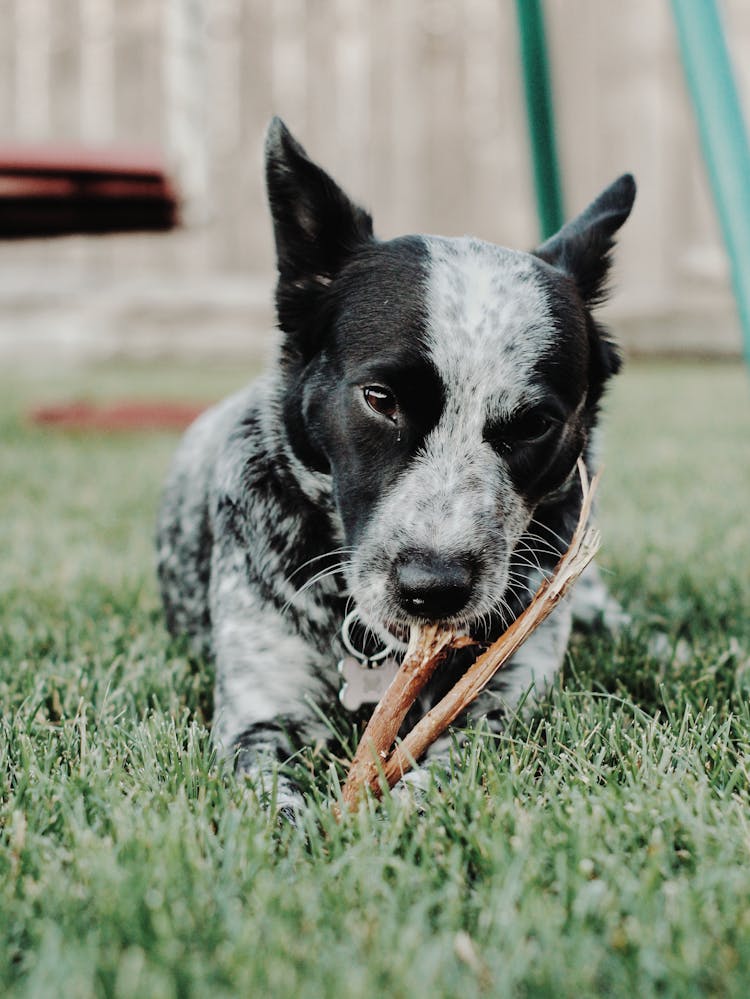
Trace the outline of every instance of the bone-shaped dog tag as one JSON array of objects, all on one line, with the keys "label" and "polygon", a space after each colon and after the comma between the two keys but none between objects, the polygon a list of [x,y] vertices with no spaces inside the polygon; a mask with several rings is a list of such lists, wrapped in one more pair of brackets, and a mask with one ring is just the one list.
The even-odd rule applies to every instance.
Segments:
[{"label": "bone-shaped dog tag", "polygon": [[338,663],[338,671],[342,678],[342,685],[339,694],[339,700],[347,710],[354,711],[364,704],[374,704],[378,703],[398,671],[399,663],[390,656],[373,667],[348,655]]}]

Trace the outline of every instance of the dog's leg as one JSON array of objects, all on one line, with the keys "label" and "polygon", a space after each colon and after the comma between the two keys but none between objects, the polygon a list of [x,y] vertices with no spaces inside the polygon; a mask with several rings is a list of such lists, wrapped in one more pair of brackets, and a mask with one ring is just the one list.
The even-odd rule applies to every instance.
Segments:
[{"label": "dog's leg", "polygon": [[572,624],[571,608],[564,603],[557,607],[547,620],[533,632],[504,668],[497,672],[490,683],[470,709],[469,716],[473,720],[486,716],[491,723],[496,714],[505,718],[516,710],[519,704],[537,701],[544,697],[562,666],[570,637]]},{"label": "dog's leg", "polygon": [[238,548],[228,551],[224,548],[214,559],[211,588],[211,608],[216,671],[214,741],[223,757],[233,760],[237,773],[246,775],[254,784],[259,796],[282,813],[291,816],[303,805],[302,796],[291,780],[278,771],[278,765],[288,760],[301,745],[313,745],[327,736],[312,707],[325,695],[321,657],[291,627],[272,606],[264,603],[256,587],[250,586],[244,553]]},{"label": "dog's leg", "polygon": [[612,633],[617,634],[630,623],[630,616],[624,611],[619,603],[610,593],[602,578],[600,568],[593,562],[584,572],[574,587],[571,598],[572,615],[575,623],[589,628],[597,626],[602,626]]}]

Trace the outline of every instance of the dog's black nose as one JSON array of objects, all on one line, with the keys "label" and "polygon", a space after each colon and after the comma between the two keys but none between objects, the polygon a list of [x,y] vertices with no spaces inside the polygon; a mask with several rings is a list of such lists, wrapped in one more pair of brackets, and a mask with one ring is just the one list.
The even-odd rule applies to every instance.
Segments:
[{"label": "dog's black nose", "polygon": [[421,618],[436,620],[456,614],[464,608],[471,594],[473,577],[470,566],[464,561],[443,558],[436,555],[421,554],[410,557],[396,567],[396,579],[400,603],[408,613]]}]

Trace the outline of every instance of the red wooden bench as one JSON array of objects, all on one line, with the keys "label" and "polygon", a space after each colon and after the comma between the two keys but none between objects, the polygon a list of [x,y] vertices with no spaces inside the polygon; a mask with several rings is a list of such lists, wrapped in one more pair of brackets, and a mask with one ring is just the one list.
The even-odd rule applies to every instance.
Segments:
[{"label": "red wooden bench", "polygon": [[98,148],[60,144],[39,146],[0,144],[0,237],[46,236],[73,233],[95,233],[170,229],[177,224],[177,195],[159,151],[114,146]]}]

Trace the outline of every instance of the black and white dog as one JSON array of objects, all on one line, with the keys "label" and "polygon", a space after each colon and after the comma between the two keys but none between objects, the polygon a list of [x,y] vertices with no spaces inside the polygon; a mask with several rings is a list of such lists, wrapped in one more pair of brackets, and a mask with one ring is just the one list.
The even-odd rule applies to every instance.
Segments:
[{"label": "black and white dog", "polygon": [[[279,761],[325,734],[319,713],[338,692],[343,621],[353,612],[363,628],[346,634],[372,660],[380,648],[400,649],[414,623],[437,620],[483,641],[493,639],[519,613],[568,543],[582,500],[575,464],[581,454],[590,465],[599,402],[607,379],[619,369],[619,354],[591,312],[602,301],[615,233],[630,214],[636,189],[631,175],[621,176],[581,214],[531,254],[471,239],[413,235],[382,242],[374,238],[371,220],[307,154],[278,118],[267,131],[266,172],[278,261],[277,310],[282,335],[278,361],[267,376],[202,415],[186,433],[175,458],[158,520],[159,579],[169,628],[190,636],[198,652],[216,661],[214,737],[221,752],[261,783]],[[538,630],[475,705],[492,722],[530,689],[542,692],[562,662],[570,632],[571,608],[564,605]],[[466,651],[442,667],[429,695],[434,700],[467,665]],[[594,578],[583,583],[585,611],[607,610],[606,595]],[[281,778],[276,806],[296,807],[295,789]]]}]

